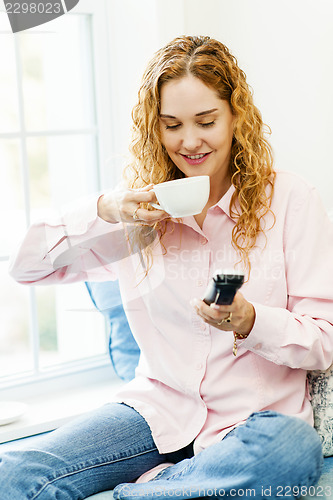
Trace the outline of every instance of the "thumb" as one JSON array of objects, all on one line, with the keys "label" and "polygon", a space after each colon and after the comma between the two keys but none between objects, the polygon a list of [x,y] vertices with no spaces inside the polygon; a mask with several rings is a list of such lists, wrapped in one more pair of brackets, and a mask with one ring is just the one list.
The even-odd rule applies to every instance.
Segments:
[{"label": "thumb", "polygon": [[142,188],[139,188],[138,191],[148,191],[152,189],[154,185],[153,183],[150,184]]}]

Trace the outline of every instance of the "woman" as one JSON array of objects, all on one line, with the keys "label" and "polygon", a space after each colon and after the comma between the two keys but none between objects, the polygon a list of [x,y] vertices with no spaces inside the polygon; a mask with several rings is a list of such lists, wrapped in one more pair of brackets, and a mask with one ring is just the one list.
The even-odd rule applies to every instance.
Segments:
[{"label": "woman", "polygon": [[[118,278],[128,320],[142,352],[135,379],[119,391],[115,402],[38,440],[33,451],[13,452],[1,458],[0,473],[8,499],[84,498],[98,491],[115,488],[114,498],[254,496],[261,499],[303,494],[319,480],[322,458],[320,441],[312,426],[313,418],[306,382],[306,369],[326,369],[332,362],[333,343],[332,266],[333,231],[315,190],[296,175],[273,171],[270,146],[264,138],[262,118],[253,102],[244,74],[224,44],[207,37],[180,37],[157,52],[145,72],[134,112],[133,162],[126,172],[127,186],[87,202],[85,209],[65,214],[59,222],[32,225],[10,271],[19,282],[29,284],[62,283],[88,279],[103,280]],[[152,184],[195,175],[210,175],[210,197],[201,215],[176,220],[149,205],[156,200]],[[216,268],[244,269],[247,280],[230,306],[209,306],[202,300],[207,285]]]}]

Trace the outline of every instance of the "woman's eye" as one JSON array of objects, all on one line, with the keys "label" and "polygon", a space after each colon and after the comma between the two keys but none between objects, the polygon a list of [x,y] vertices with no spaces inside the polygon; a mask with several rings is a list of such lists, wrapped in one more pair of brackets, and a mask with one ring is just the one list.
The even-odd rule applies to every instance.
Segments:
[{"label": "woman's eye", "polygon": [[203,127],[209,127],[214,125],[215,123],[215,121],[211,121],[213,122],[203,123],[199,124]]},{"label": "woman's eye", "polygon": [[179,124],[175,125],[166,125],[166,129],[169,130],[174,130],[176,129],[181,125]]},{"label": "woman's eye", "polygon": [[[181,125],[180,122],[179,124],[171,125],[167,125],[165,126],[166,130],[174,130],[178,129]],[[213,121],[205,123],[198,123],[198,125],[205,128],[206,127],[210,127],[214,125],[215,124],[215,120],[213,120]]]}]

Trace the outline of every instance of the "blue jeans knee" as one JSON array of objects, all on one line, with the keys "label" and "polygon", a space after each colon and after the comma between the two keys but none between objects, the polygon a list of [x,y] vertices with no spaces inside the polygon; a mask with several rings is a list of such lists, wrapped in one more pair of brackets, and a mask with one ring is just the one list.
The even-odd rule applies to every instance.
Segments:
[{"label": "blue jeans knee", "polygon": [[98,492],[113,488],[121,482],[134,480],[144,472],[165,461],[165,457],[160,455],[153,440],[149,426],[142,416],[128,406],[116,403],[112,403],[81,417],[51,433],[31,440],[25,448],[8,450],[0,456],[0,500],[49,500],[53,499],[70,500],[88,497]]},{"label": "blue jeans knee", "polygon": [[323,457],[321,441],[319,436],[315,429],[300,418],[285,415],[275,411],[269,410],[251,414],[244,425],[236,428],[237,435],[238,439],[243,439],[247,444],[251,444],[252,453],[261,456],[264,448],[267,462],[271,462],[272,470],[279,468],[281,479],[281,486],[284,480],[295,485],[308,487],[316,484],[319,480],[323,464]]}]

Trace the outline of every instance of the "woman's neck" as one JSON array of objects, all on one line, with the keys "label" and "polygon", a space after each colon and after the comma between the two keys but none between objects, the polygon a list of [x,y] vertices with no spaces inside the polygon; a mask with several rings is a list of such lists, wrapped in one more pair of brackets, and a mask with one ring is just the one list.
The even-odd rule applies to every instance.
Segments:
[{"label": "woman's neck", "polygon": [[224,182],[218,182],[215,180],[211,178],[210,191],[209,199],[207,203],[207,209],[216,204],[226,193],[229,189],[231,185],[231,178],[229,175],[222,181]]},{"label": "woman's neck", "polygon": [[215,182],[211,180],[210,195],[207,203],[202,212],[194,217],[198,225],[202,230],[203,225],[208,209],[216,204],[226,193],[229,189],[231,185],[231,179],[229,175],[225,180],[222,185]]}]

